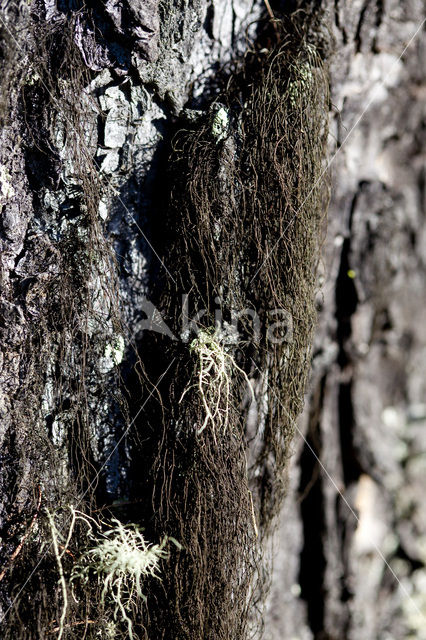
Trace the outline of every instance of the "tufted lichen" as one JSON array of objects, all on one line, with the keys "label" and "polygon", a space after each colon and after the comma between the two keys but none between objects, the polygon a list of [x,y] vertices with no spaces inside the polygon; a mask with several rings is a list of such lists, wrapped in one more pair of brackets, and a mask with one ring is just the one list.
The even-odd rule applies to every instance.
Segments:
[{"label": "tufted lichen", "polygon": [[226,138],[228,132],[229,126],[229,115],[227,111],[224,107],[220,107],[214,116],[212,122],[211,128],[211,132],[217,143]]}]

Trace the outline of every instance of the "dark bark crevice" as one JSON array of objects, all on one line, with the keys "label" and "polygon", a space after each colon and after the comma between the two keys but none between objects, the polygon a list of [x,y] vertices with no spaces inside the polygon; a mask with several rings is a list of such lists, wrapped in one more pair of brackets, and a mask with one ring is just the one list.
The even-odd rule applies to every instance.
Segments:
[{"label": "dark bark crevice", "polygon": [[319,383],[314,396],[316,401],[312,403],[308,423],[308,431],[305,444],[300,456],[299,465],[301,473],[298,490],[300,498],[300,510],[303,527],[303,545],[300,557],[299,579],[301,590],[301,598],[306,601],[309,626],[313,633],[315,640],[323,640],[325,596],[324,587],[324,576],[326,568],[326,559],[323,544],[323,539],[326,529],[324,514],[323,478],[318,460],[322,454],[322,442],[320,420],[326,379],[322,379]]}]

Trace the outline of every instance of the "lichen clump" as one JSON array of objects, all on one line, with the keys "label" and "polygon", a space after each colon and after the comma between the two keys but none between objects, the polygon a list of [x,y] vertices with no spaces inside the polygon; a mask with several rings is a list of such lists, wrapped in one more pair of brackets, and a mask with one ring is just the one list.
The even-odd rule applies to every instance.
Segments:
[{"label": "lichen clump", "polygon": [[229,115],[227,111],[224,107],[220,107],[217,111],[213,118],[212,122],[211,131],[213,136],[216,140],[217,143],[226,138],[229,128]]},{"label": "lichen clump", "polygon": [[114,621],[119,614],[122,620],[127,624],[129,640],[135,638],[131,616],[132,608],[137,602],[137,598],[146,602],[146,596],[142,590],[144,583],[148,577],[160,579],[160,561],[167,559],[169,554],[166,549],[167,537],[159,544],[148,543],[139,527],[134,524],[123,525],[120,521],[113,518],[107,529],[95,535],[91,535],[92,544],[81,556],[73,568],[71,579],[74,582],[79,581],[86,584],[93,579],[97,580],[102,589],[101,594],[101,604],[104,606],[112,603]]},{"label": "lichen clump", "polygon": [[[245,379],[252,394],[250,382],[246,374],[238,365],[227,347],[221,341],[219,332],[212,328],[206,330],[200,330],[197,337],[193,339],[189,348],[191,353],[195,355],[197,362],[196,376],[197,380],[196,386],[204,407],[205,413],[204,419],[197,429],[197,435],[201,434],[207,426],[210,426],[215,439],[217,430],[224,436],[229,425],[229,405],[231,397],[231,381],[238,371]],[[194,387],[191,382],[182,395],[181,401],[190,388]]]}]

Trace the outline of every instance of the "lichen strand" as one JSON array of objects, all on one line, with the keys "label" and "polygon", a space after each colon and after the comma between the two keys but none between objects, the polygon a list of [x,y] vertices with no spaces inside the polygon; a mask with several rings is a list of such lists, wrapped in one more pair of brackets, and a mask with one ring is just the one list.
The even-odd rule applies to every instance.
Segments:
[{"label": "lichen strand", "polygon": [[[212,112],[226,114],[226,129],[208,114],[204,122],[176,135],[170,162],[173,186],[166,225],[161,224],[170,230],[170,242],[164,260],[177,283],[165,277],[159,303],[167,318],[179,331],[181,292],[189,292],[198,309],[208,310],[200,319],[201,332],[190,348],[158,338],[146,342],[146,357],[157,365],[173,362],[173,377],[159,386],[161,411],[157,402],[147,406],[144,419],[152,432],[161,419],[163,424],[153,475],[153,519],[157,536],[168,532],[181,541],[184,550],[178,559],[172,559],[163,583],[166,595],[158,592],[147,633],[166,640],[245,639],[257,631],[268,578],[263,553],[285,491],[285,479],[295,421],[302,408],[315,315],[316,272],[328,200],[328,183],[324,172],[329,102],[326,51],[315,43],[327,41],[327,31],[319,19],[309,19],[300,12],[292,19],[267,25],[256,48],[247,53],[241,66],[223,83],[227,87],[217,98],[220,109]],[[250,317],[242,316],[238,343],[227,347],[234,368],[223,361],[223,348],[209,331],[215,324],[215,308],[219,303],[225,316],[248,308],[256,310],[260,319],[260,335],[254,340]],[[292,339],[275,344],[268,337],[269,309],[285,309],[292,317]],[[254,405],[246,388],[249,377],[256,392]],[[257,410],[256,428],[252,425],[253,410]],[[155,368],[147,364],[147,371],[154,377]]]},{"label": "lichen strand", "polygon": [[195,387],[202,401],[205,413],[203,422],[195,425],[199,436],[208,426],[211,430],[216,442],[216,433],[220,438],[226,436],[229,425],[229,404],[231,400],[231,386],[232,378],[238,373],[244,377],[252,394],[250,381],[244,371],[237,365],[226,344],[222,342],[219,332],[214,329],[200,329],[197,337],[193,339],[190,345],[190,352],[194,354],[197,361],[196,378],[195,384],[191,381],[183,393],[179,402],[183,400],[185,394]]}]

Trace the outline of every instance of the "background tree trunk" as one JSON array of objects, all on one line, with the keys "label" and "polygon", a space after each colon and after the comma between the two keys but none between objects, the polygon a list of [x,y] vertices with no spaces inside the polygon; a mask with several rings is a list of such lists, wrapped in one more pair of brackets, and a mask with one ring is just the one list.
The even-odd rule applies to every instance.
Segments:
[{"label": "background tree trunk", "polygon": [[[69,479],[102,466],[107,470],[98,479],[98,500],[107,504],[128,500],[132,469],[120,399],[112,391],[118,366],[128,383],[127,412],[135,420],[143,403],[131,374],[132,344],[140,342],[151,310],[147,304],[162,267],[158,260],[160,234],[151,235],[161,213],[165,151],[182,120],[184,107],[205,110],[216,94],[219,69],[242,56],[257,36],[257,22],[266,15],[266,3],[256,0],[203,0],[93,3],[55,2],[36,0],[31,5],[2,2],[4,68],[2,112],[5,117],[0,151],[1,243],[0,441],[2,448],[0,487],[0,523],[4,535],[2,558],[6,571],[0,582],[5,625],[27,576],[19,584],[7,581],[20,543],[34,533],[33,518],[41,518],[39,495],[51,507]],[[424,7],[422,1],[332,0],[320,3],[290,3],[324,15],[335,42],[331,65],[331,130],[329,156],[332,185],[327,236],[324,244],[312,369],[304,410],[294,439],[287,494],[275,543],[276,557],[263,635],[268,640],[426,638],[424,621],[426,614],[426,507],[422,481],[426,470],[426,381],[423,362],[426,356],[426,260],[425,203],[426,96]],[[44,45],[58,64],[57,77],[66,86],[62,95],[43,79],[41,40],[28,27],[32,12],[48,30]],[[58,111],[58,101],[79,84],[87,89],[82,115],[69,106],[64,112],[69,125],[48,118],[47,102]],[[60,34],[70,22],[87,73],[76,79]],[[65,286],[61,275],[89,245],[100,257]],[[54,478],[40,460],[37,429],[46,433],[61,470]],[[85,462],[75,459],[70,433],[79,426],[88,453]],[[92,324],[85,347],[81,327],[87,298],[92,313],[107,317]],[[87,412],[66,417],[69,399],[83,397]],[[60,392],[50,387],[52,366],[63,358]],[[100,227],[105,224],[113,250],[101,249]],[[81,390],[80,371],[95,371]],[[75,225],[88,230],[77,246]],[[289,3],[270,2],[277,16]],[[100,282],[110,273],[111,289]],[[46,303],[45,291],[56,292]],[[77,142],[70,144],[72,128]],[[89,480],[79,488],[86,493]]]},{"label": "background tree trunk", "polygon": [[331,152],[332,195],[324,257],[324,284],[319,302],[321,310],[316,335],[311,383],[290,472],[291,488],[283,510],[268,625],[270,638],[423,638],[425,609],[424,588],[424,498],[422,488],[425,471],[425,300],[425,101],[425,76],[422,62],[425,56],[424,8],[415,3],[337,2],[328,9],[336,40],[331,79],[333,109],[331,130],[335,137]]}]

